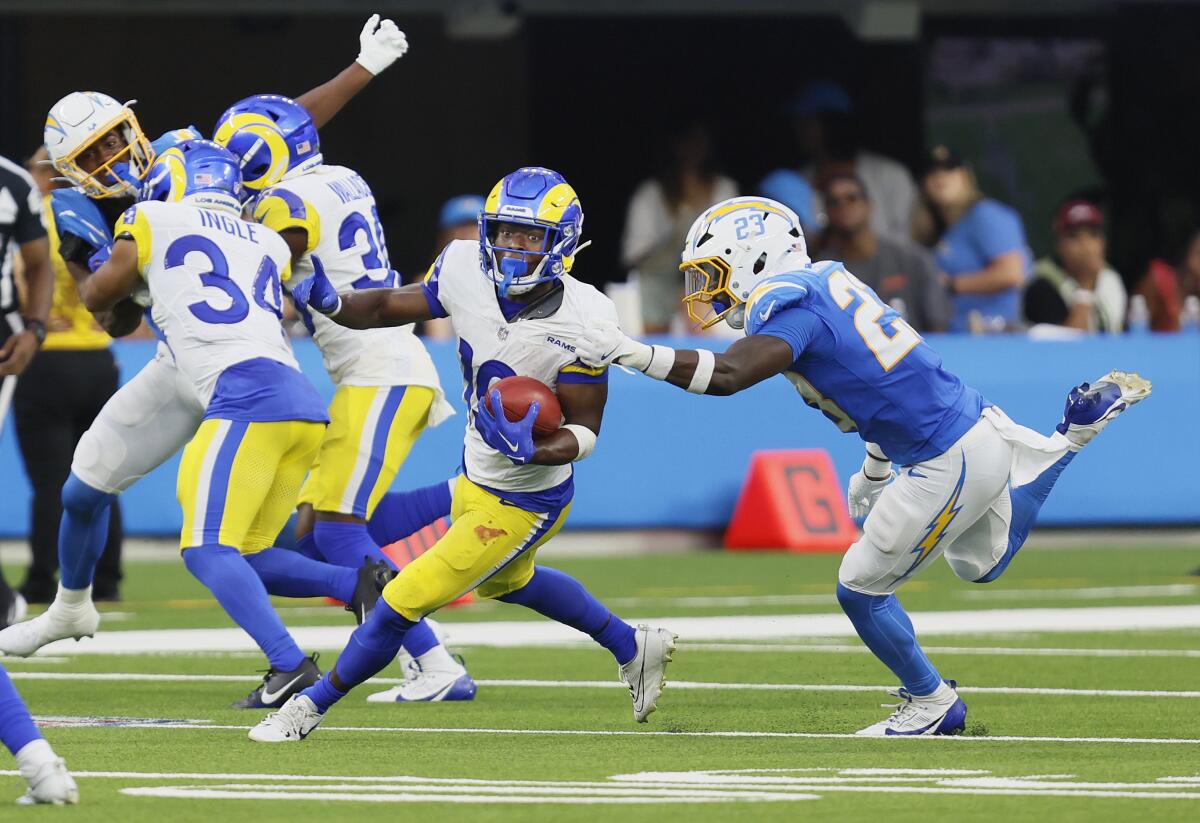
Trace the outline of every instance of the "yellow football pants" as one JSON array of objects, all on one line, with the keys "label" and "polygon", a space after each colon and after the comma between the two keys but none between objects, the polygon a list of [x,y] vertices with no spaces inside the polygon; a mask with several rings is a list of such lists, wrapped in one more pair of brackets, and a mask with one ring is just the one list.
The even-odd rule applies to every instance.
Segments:
[{"label": "yellow football pants", "polygon": [[239,422],[222,419],[206,419],[183,451],[177,484],[177,496],[185,516],[180,541],[181,549],[210,544],[228,545],[247,555],[270,547],[294,510],[303,478],[315,458],[325,427],[322,423],[303,421]]},{"label": "yellow football pants", "polygon": [[315,462],[300,492],[300,502],[311,504],[315,510],[353,515],[367,520],[383,496],[387,492],[416,440],[426,427],[435,392],[430,388],[418,386],[396,386],[374,387],[343,386],[337,390],[329,406],[330,423],[325,433]]},{"label": "yellow football pants", "polygon": [[474,589],[481,597],[495,598],[524,587],[533,575],[536,550],[555,535],[567,519],[571,504],[549,512],[530,512],[509,504],[460,475],[454,488],[450,528],[428,551],[403,568],[383,590],[382,596],[392,608],[407,619],[415,621]]}]

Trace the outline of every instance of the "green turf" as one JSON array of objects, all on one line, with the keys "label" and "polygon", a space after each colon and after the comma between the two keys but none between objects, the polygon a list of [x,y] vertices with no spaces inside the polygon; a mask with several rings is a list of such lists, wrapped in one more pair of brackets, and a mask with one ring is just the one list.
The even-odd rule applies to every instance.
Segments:
[{"label": "green turf", "polygon": [[[832,819],[926,820],[941,814],[956,820],[1044,819],[1056,820],[1193,819],[1200,814],[1200,759],[1197,744],[1000,741],[996,736],[1200,739],[1199,700],[1191,697],[971,693],[971,687],[1186,691],[1200,689],[1200,644],[1194,630],[936,636],[926,643],[944,675],[958,678],[970,708],[967,739],[881,740],[810,737],[703,736],[707,732],[845,734],[883,717],[884,692],[668,688],[649,724],[633,724],[626,694],[617,687],[483,685],[471,704],[370,705],[361,698],[382,686],[367,684],[332,710],[323,725],[305,743],[270,747],[248,742],[244,732],[260,715],[225,708],[253,685],[259,659],[249,654],[76,655],[4,661],[36,715],[191,719],[235,728],[50,727],[45,733],[75,772],[147,772],[168,777],[80,777],[83,806],[73,810],[0,808],[0,819],[65,817],[77,820],[212,820],[378,819],[383,816],[491,820],[792,820],[806,813]],[[304,787],[293,779],[199,778],[185,773],[416,777],[489,780],[520,794],[520,781],[586,781],[621,787],[612,777],[632,773],[755,769],[983,769],[998,778],[1070,774],[1072,783],[1159,785],[1163,777],[1193,778],[1175,787],[1189,799],[984,794],[980,786],[878,774],[856,784],[830,771],[790,773],[838,780],[812,789],[794,785],[776,790],[817,794],[819,799],[770,802],[727,797],[724,802],[599,805],[335,801],[156,798],[120,794],[120,788],[236,785],[296,796]],[[828,556],[694,554],[557,560],[550,551],[543,559],[574,574],[627,615],[654,617],[835,612],[829,593],[839,558]],[[1028,552],[997,585],[978,588],[956,580],[941,564],[904,591],[904,601],[913,611],[1197,604],[1200,590],[1185,573],[1200,561],[1196,548],[1146,545]],[[669,676],[676,682],[833,685],[888,685],[889,674],[851,638],[809,638],[753,645],[767,650],[736,650],[683,638]],[[177,563],[129,565],[124,601],[104,630],[223,627],[231,624]],[[483,680],[614,681],[615,665],[602,649],[572,648],[463,648],[473,674]],[[25,679],[39,672],[195,674],[195,680],[168,682]],[[334,607],[278,601],[290,625],[339,625],[349,618]],[[451,631],[457,621],[527,618],[518,607],[483,604],[441,614]],[[1032,654],[1039,649],[1159,650],[1164,656],[1112,657]],[[386,787],[332,781],[308,791],[353,792],[378,800],[393,792]],[[0,796],[19,794],[21,780],[0,776]],[[955,789],[960,793],[895,793],[897,787]],[[1029,649],[1031,654],[970,653],[973,648]],[[797,650],[795,645],[847,647],[839,651]],[[212,675],[239,676],[236,682],[203,680]],[[593,788],[571,787],[584,798]]]}]

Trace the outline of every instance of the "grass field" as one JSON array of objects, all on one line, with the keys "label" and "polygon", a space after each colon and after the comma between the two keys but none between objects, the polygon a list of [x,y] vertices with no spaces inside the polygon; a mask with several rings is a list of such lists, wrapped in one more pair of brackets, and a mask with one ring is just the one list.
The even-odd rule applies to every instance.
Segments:
[{"label": "grass field", "polygon": [[[1200,820],[1200,580],[1187,574],[1200,563],[1200,547],[1154,545],[1027,550],[1002,580],[986,588],[962,584],[940,565],[902,593],[943,676],[957,678],[969,707],[968,734],[958,738],[863,740],[851,732],[884,716],[891,676],[853,638],[831,595],[838,557],[704,553],[555,560],[552,546],[542,560],[575,574],[626,618],[662,624],[681,634],[669,686],[647,726],[636,725],[610,655],[586,642],[569,642],[520,607],[483,603],[439,615],[481,686],[471,704],[369,705],[364,696],[390,684],[369,682],[337,706],[306,742],[272,747],[250,743],[244,734],[260,715],[226,708],[255,684],[260,657],[244,649],[229,621],[178,562],[129,564],[123,603],[113,604],[96,640],[59,644],[28,660],[4,660],[50,740],[79,778],[83,805],[70,810],[0,808],[0,819],[147,820],[351,820],[403,815],[410,819],[535,820],[792,820],[807,813],[831,820],[1081,820]],[[350,626],[346,613],[315,601],[277,601],[303,646],[323,649],[322,667],[329,668]],[[0,777],[0,797],[19,795],[22,781],[10,770]],[[95,653],[106,641],[119,651]]]}]

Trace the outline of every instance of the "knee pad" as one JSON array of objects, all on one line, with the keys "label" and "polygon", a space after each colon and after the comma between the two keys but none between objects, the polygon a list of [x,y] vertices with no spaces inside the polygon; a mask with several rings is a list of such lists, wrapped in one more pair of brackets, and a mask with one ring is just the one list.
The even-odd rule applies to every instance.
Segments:
[{"label": "knee pad", "polygon": [[945,557],[954,574],[959,578],[967,582],[991,582],[986,580],[980,580],[996,565],[997,559],[990,559],[986,562],[982,562],[978,559],[971,558],[953,557],[946,553]]},{"label": "knee pad", "polygon": [[400,616],[411,621],[416,622],[445,603],[441,596],[441,587],[437,585],[432,575],[421,574],[412,569],[411,563],[394,578],[386,584],[381,594],[382,599]]},{"label": "knee pad", "polygon": [[64,509],[74,514],[90,514],[110,504],[116,499],[117,495],[102,491],[89,485],[72,472],[63,487],[62,492],[62,501]]},{"label": "knee pad", "polygon": [[886,575],[891,566],[890,562],[886,565],[880,562],[892,556],[878,546],[865,533],[850,548],[843,557],[838,573],[839,593],[842,587],[860,593],[877,596],[892,594],[896,585],[879,586],[880,578]]}]

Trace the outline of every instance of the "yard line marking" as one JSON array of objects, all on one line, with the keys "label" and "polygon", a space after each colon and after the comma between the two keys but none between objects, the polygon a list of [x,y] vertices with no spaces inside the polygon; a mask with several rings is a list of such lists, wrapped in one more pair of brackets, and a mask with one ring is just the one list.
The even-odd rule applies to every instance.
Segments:
[{"label": "yard line marking", "polygon": [[[850,733],[781,732],[730,730],[719,731],[599,730],[571,729],[526,729],[467,727],[421,727],[321,726],[323,730],[362,733],[465,734],[557,736],[635,736],[644,735],[660,737],[699,738],[826,739],[835,739],[859,741],[878,741],[878,738],[868,738]],[[959,736],[930,735],[926,736],[897,736],[887,739],[896,741],[903,740],[980,742],[1004,742],[1089,743],[1151,745],[1200,745],[1200,739],[1182,738],[1076,737],[1030,736]],[[248,731],[247,725],[189,724],[178,722],[166,724],[145,723],[137,725],[136,729]]]},{"label": "yard line marking", "polygon": [[[1079,648],[1007,647],[984,646],[921,646],[928,654],[950,654],[1000,656],[1058,656],[1116,658],[1156,657],[1161,658],[1200,658],[1200,650],[1184,649],[1135,649]],[[858,644],[720,643],[689,642],[682,639],[677,642],[689,650],[724,652],[748,652],[753,653],[774,652],[871,653],[866,646]]]},{"label": "yard line marking", "polygon": [[[1200,628],[1200,605],[1040,608],[921,612],[910,613],[917,631],[923,635],[1004,634],[1032,632],[1091,632]],[[686,640],[731,641],[791,639],[810,637],[849,637],[857,634],[844,613],[811,614],[700,616],[632,619],[634,623],[666,626]],[[61,640],[44,647],[49,653],[85,654],[90,653],[142,654],[157,651],[253,651],[254,641],[238,628],[214,629],[141,630],[108,632],[79,641]],[[462,645],[506,648],[548,644],[591,644],[586,635],[553,621],[495,621],[449,622],[443,623],[453,642]],[[352,625],[320,627],[295,627],[291,634],[301,647],[320,650],[342,649],[353,629]]]},{"label": "yard line marking", "polygon": [[[72,681],[179,682],[255,682],[262,678],[245,675],[191,675],[142,673],[10,672],[10,678],[21,680]],[[1200,690],[1077,689],[1049,687],[961,686],[957,691],[975,694],[1041,695],[1062,696],[1090,696],[1136,698],[1158,697],[1200,699]],[[854,684],[739,683],[671,680],[671,689],[690,690],[837,692],[883,692],[892,687],[886,685]],[[475,679],[477,685],[490,687],[577,688],[627,689],[627,685],[615,680]],[[398,684],[404,682],[401,678],[375,677],[366,682],[377,684]]]},{"label": "yard line marking", "polygon": [[1130,586],[1043,589],[1008,589],[998,588],[986,589],[978,588],[954,591],[953,596],[958,599],[971,600],[1008,600],[1050,599],[1084,600],[1155,597],[1173,597],[1194,596],[1200,594],[1200,584],[1166,584]]}]

